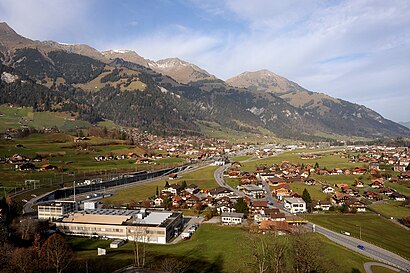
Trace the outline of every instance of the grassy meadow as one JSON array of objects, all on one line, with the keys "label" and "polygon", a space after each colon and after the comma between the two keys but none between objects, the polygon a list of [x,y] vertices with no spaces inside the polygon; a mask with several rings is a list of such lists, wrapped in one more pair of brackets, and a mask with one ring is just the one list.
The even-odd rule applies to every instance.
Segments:
[{"label": "grassy meadow", "polygon": [[[204,224],[196,231],[191,239],[187,241],[183,241],[177,244],[165,245],[147,245],[147,266],[152,266],[167,257],[173,257],[186,263],[196,272],[252,272],[252,267],[249,263],[249,258],[251,254],[251,250],[248,246],[247,231],[240,227],[230,227]],[[68,241],[76,252],[76,260],[82,260],[93,259],[107,269],[112,270],[132,263],[133,258],[132,249],[132,243],[128,243],[118,249],[108,249],[109,241],[99,241],[94,239],[90,239],[73,237],[67,237]],[[324,249],[323,253],[326,259],[334,263],[335,268],[339,268],[341,272],[351,272],[352,268],[356,268],[364,273],[363,263],[371,260],[357,253],[353,252],[333,243],[326,238],[317,234],[312,234],[312,236],[323,243]],[[96,251],[97,247],[107,248],[107,255],[102,257],[96,257]],[[288,263],[288,267],[292,267],[291,260]],[[288,240],[292,240],[291,236]]]},{"label": "grassy meadow", "polygon": [[382,217],[375,214],[323,214],[319,215],[306,215],[307,220],[337,232],[345,231],[350,232],[351,236],[359,238],[360,228],[361,226],[361,231],[362,239],[376,245],[398,254],[408,259],[410,258],[410,249],[407,244],[410,242],[410,233],[402,227]]}]

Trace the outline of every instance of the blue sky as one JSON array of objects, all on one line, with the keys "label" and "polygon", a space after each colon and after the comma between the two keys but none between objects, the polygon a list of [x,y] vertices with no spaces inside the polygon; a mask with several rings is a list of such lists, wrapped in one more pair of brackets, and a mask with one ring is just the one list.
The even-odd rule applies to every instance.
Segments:
[{"label": "blue sky", "polygon": [[155,60],[170,57],[177,57],[196,64],[222,79],[226,79],[245,71],[268,69],[298,83],[309,90],[321,92],[364,105],[395,121],[410,121],[410,12],[410,0],[352,0],[348,1],[288,0],[210,0],[206,1],[192,0],[137,0],[133,1],[61,0],[0,0],[0,21],[5,21],[19,33],[29,38],[41,40],[53,40],[66,43],[86,43],[100,50],[115,49],[132,49],[144,57]]}]

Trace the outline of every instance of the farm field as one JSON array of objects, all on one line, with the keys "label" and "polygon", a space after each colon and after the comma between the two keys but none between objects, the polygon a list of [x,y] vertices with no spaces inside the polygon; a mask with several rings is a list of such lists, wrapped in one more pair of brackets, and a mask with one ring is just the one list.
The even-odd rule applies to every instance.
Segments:
[{"label": "farm field", "polygon": [[[24,186],[24,181],[29,179],[36,180],[40,180],[40,185],[43,186],[69,180],[78,182],[90,177],[95,177],[108,178],[119,172],[127,172],[145,170],[154,170],[184,164],[184,159],[178,158],[165,158],[154,161],[155,164],[136,164],[134,159],[103,161],[96,161],[94,157],[100,155],[104,156],[126,154],[130,153],[141,154],[146,152],[138,146],[127,145],[125,141],[90,137],[89,141],[75,144],[73,136],[62,133],[49,133],[47,134],[33,134],[27,137],[18,139],[13,141],[0,140],[0,157],[7,157],[17,154],[25,155],[31,158],[40,157],[44,159],[40,162],[34,162],[37,168],[45,164],[50,164],[60,168],[60,170],[48,171],[20,171],[16,170],[14,165],[10,164],[0,164],[0,170],[2,174],[0,182],[4,187],[20,187]],[[87,145],[87,149],[77,148],[81,145]],[[18,143],[23,147],[16,147]]]},{"label": "farm field", "polygon": [[392,201],[388,200],[390,201],[385,201],[385,203],[383,204],[372,204],[370,207],[374,209],[378,212],[384,215],[398,219],[399,218],[404,218],[410,216],[410,208],[408,208],[401,206],[402,202]]},{"label": "farm field", "polygon": [[352,215],[342,214],[335,215],[329,214],[323,214],[319,215],[306,215],[307,220],[337,232],[345,231],[350,232],[352,236],[359,238],[360,228],[361,226],[361,231],[362,239],[376,245],[398,254],[408,259],[410,258],[410,250],[408,247],[408,242],[410,242],[410,233],[400,226],[389,221],[375,214],[350,214]]},{"label": "farm field", "polygon": [[[247,162],[244,162],[242,165],[241,170],[251,172],[255,170],[256,165],[266,164],[267,165],[278,164],[284,161],[289,161],[295,164],[305,164],[305,165],[309,163],[313,165],[317,162],[321,168],[327,167],[327,169],[340,168],[348,168],[361,167],[364,163],[353,163],[349,162],[347,158],[340,158],[340,156],[331,154],[325,150],[307,150],[298,150],[288,151],[278,155],[274,156]],[[324,156],[321,158],[304,160],[299,157],[305,152],[321,154]]]},{"label": "farm field", "polygon": [[[152,265],[166,257],[172,257],[185,262],[196,272],[252,272],[246,258],[251,255],[250,248],[245,247],[247,240],[247,231],[239,227],[225,227],[207,224],[203,224],[195,233],[191,239],[174,245],[147,245],[147,266]],[[108,249],[109,241],[99,241],[94,239],[90,239],[71,237],[67,237],[68,241],[76,252],[76,259],[81,260],[94,259],[96,263],[101,265],[110,270],[132,263],[132,243],[128,243],[118,249]],[[352,268],[356,268],[364,273],[363,263],[370,260],[356,253],[350,251],[333,243],[324,237],[317,234],[312,235],[324,243],[324,254],[327,259],[333,260],[335,267],[341,269],[339,272],[351,272]],[[96,247],[107,248],[107,256],[101,257],[96,257]]]},{"label": "farm field", "polygon": [[87,128],[92,125],[88,122],[80,120],[76,120],[76,116],[72,116],[69,112],[33,112],[32,107],[12,107],[2,104],[4,105],[0,105],[0,131],[4,131],[9,128],[20,128],[23,126],[34,127],[32,128],[40,129],[44,127],[48,128],[55,127],[62,131],[66,131],[73,130],[77,128]]},{"label": "farm field", "polygon": [[106,203],[127,203],[131,201],[137,201],[144,200],[150,197],[155,196],[157,185],[161,192],[167,180],[170,185],[176,183],[181,184],[183,180],[188,184],[186,185],[195,184],[201,189],[212,189],[218,187],[218,185],[214,179],[214,171],[219,167],[215,166],[208,166],[182,175],[179,179],[169,180],[166,179],[145,184],[131,187],[117,191],[116,194],[110,197],[102,200]]}]

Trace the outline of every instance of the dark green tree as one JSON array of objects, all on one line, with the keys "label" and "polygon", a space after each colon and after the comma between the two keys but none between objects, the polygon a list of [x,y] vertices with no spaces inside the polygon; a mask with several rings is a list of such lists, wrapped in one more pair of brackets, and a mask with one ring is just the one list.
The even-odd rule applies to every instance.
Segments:
[{"label": "dark green tree", "polygon": [[305,188],[302,194],[302,198],[306,203],[307,210],[310,212],[311,210],[311,206],[312,200],[310,194],[306,188]]},{"label": "dark green tree", "polygon": [[314,166],[315,169],[320,168],[318,162],[316,162]]},{"label": "dark green tree", "polygon": [[170,186],[168,181],[166,181],[165,184],[165,188],[168,188]]},{"label": "dark green tree", "polygon": [[184,190],[187,186],[187,184],[185,180],[184,180],[181,185]]},{"label": "dark green tree", "polygon": [[236,212],[240,213],[244,213],[246,215],[248,212],[248,208],[247,204],[244,200],[243,198],[239,198],[235,204],[235,208]]},{"label": "dark green tree", "polygon": [[156,190],[156,196],[159,196],[159,189],[157,185]]}]

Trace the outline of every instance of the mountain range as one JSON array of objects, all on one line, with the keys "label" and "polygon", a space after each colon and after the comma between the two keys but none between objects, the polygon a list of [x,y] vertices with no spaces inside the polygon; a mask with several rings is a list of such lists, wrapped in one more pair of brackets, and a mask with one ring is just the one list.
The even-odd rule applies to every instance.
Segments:
[{"label": "mountain range", "polygon": [[0,91],[1,95],[0,103],[10,103],[23,106],[32,106],[35,111],[67,111],[78,112],[82,118],[94,122],[105,119],[111,120],[118,124],[164,134],[201,134],[210,129],[222,129],[247,132],[262,135],[270,134],[282,137],[304,139],[319,139],[347,136],[374,138],[401,136],[410,136],[410,129],[385,118],[365,106],[356,104],[321,93],[310,91],[287,79],[267,70],[243,73],[226,81],[221,80],[195,65],[176,58],[153,61],[145,58],[130,50],[110,50],[101,52],[87,45],[71,45],[50,41],[36,41],[21,36],[5,23],[0,23],[0,70],[1,74]]}]

